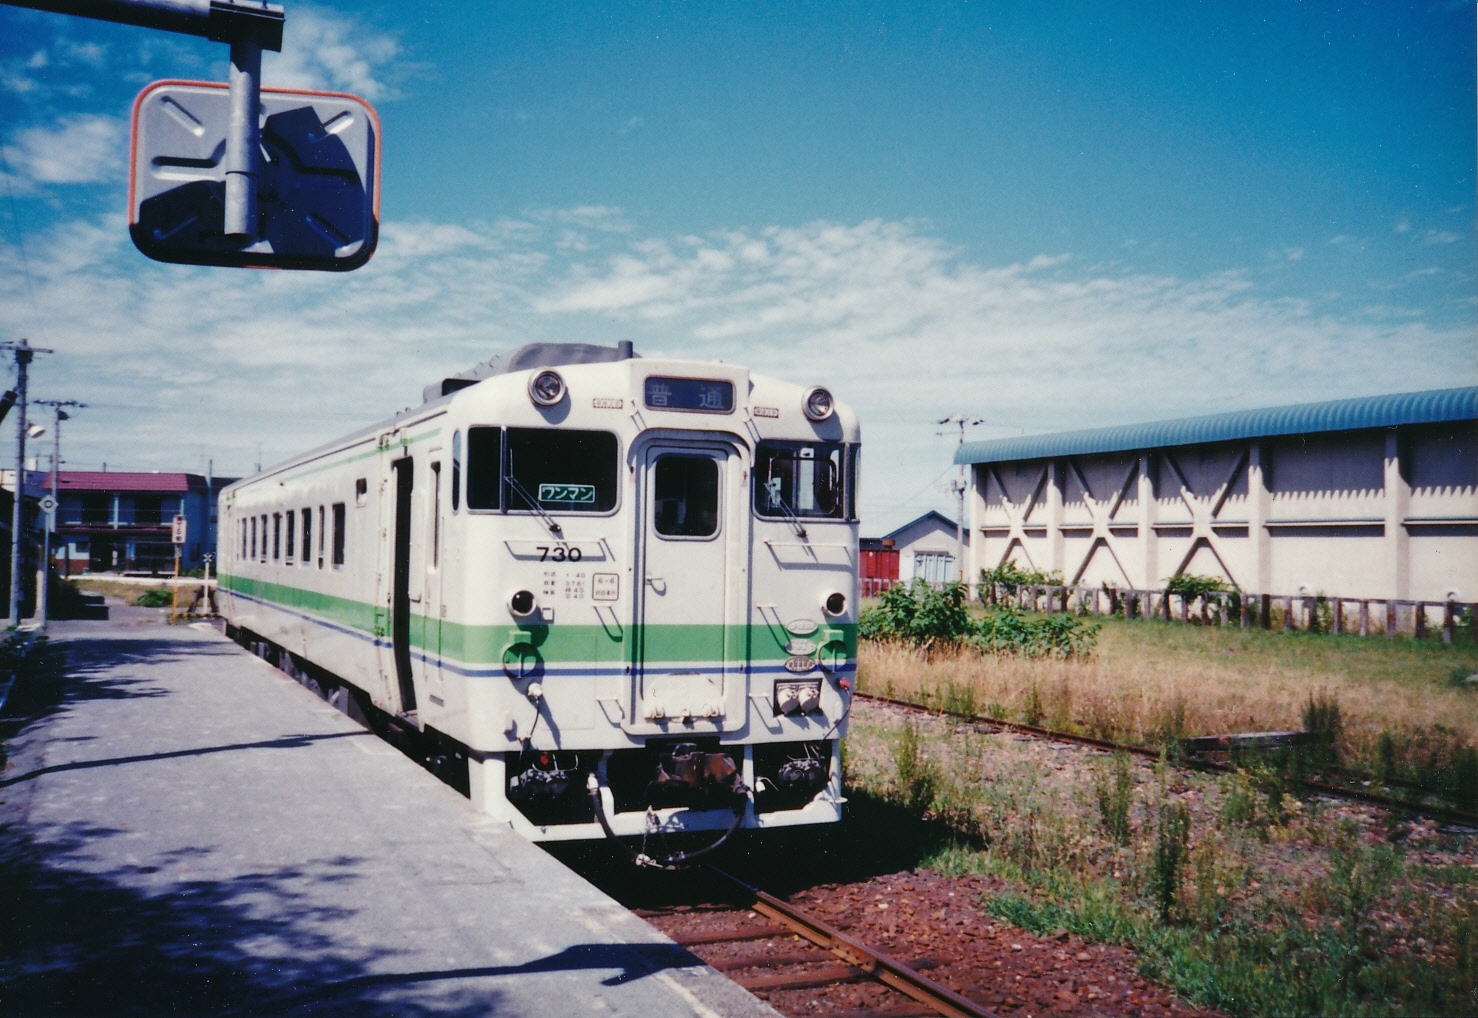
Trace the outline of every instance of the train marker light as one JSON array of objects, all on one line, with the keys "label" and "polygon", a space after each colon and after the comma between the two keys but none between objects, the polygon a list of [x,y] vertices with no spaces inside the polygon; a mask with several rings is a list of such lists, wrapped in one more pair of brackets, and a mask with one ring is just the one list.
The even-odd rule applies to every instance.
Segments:
[{"label": "train marker light", "polygon": [[834,412],[834,401],[831,393],[823,387],[817,386],[807,391],[803,403],[803,408],[806,416],[813,421],[820,422],[830,418]]},{"label": "train marker light", "polygon": [[179,263],[264,268],[351,270],[366,264],[376,248],[378,233],[380,123],[374,110],[362,99],[348,94],[260,89],[260,162],[255,194],[256,215],[249,234],[227,233],[226,216],[227,143],[232,97],[226,84],[201,81],[158,81],[147,86],[134,101],[129,199],[130,234],[138,250],[154,260]]},{"label": "train marker light", "polygon": [[562,401],[565,395],[565,382],[556,371],[546,370],[536,374],[530,379],[529,394],[532,401],[538,406],[551,407]]}]

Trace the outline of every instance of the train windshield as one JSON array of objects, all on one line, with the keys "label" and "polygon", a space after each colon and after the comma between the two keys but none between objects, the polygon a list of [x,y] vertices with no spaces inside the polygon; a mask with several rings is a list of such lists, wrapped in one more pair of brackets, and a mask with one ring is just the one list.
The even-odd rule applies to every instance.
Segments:
[{"label": "train windshield", "polygon": [[838,519],[846,519],[847,503],[845,487],[845,446],[840,443],[810,442],[767,442],[757,446],[754,474],[754,507],[759,515],[768,517]]},{"label": "train windshield", "polygon": [[504,477],[506,488],[505,504],[510,511],[537,511],[567,513],[605,513],[614,509],[618,501],[619,458],[617,437],[610,432],[516,428],[508,428],[506,434],[507,460]]}]

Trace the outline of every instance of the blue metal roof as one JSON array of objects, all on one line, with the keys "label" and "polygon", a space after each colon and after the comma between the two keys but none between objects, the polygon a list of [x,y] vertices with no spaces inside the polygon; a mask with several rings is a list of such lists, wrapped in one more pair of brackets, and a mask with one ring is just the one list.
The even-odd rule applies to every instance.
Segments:
[{"label": "blue metal roof", "polygon": [[955,463],[974,464],[1092,454],[1211,443],[1256,438],[1478,419],[1478,386],[1474,386],[1249,410],[1138,424],[965,443],[956,452]]}]

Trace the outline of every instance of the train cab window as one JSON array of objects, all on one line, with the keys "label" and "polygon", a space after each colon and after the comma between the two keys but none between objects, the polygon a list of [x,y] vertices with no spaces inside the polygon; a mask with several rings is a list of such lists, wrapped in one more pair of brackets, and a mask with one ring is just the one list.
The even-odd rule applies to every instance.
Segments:
[{"label": "train cab window", "polygon": [[367,478],[357,478],[355,484],[355,502],[356,506],[363,506],[367,504]]},{"label": "train cab window", "polygon": [[281,557],[282,517],[280,513],[272,513],[272,557],[273,561],[280,561]]},{"label": "train cab window", "polygon": [[320,570],[324,568],[325,536],[326,531],[325,516],[325,508],[321,504],[318,508],[318,535],[317,558],[317,566]]},{"label": "train cab window", "polygon": [[289,563],[293,560],[296,547],[295,515],[293,511],[289,510],[285,514],[285,558]]},{"label": "train cab window", "polygon": [[512,511],[535,511],[570,513],[605,513],[615,508],[618,498],[619,462],[617,437],[610,432],[520,428],[508,428],[507,433],[507,464],[504,478],[507,489],[507,508]]},{"label": "train cab window", "polygon": [[461,480],[461,431],[454,431],[451,447],[451,510],[454,515],[458,512]]},{"label": "train cab window", "polygon": [[717,533],[719,516],[719,474],[717,461],[707,456],[681,455],[663,455],[656,462],[653,483],[653,525],[658,534],[669,537],[705,538]]},{"label": "train cab window", "polygon": [[335,568],[343,566],[345,562],[346,530],[346,503],[336,503],[332,505],[333,523],[332,564]]},{"label": "train cab window", "polygon": [[301,520],[302,540],[300,561],[303,566],[311,566],[312,558],[312,512],[310,508],[302,508],[301,513]]},{"label": "train cab window", "polygon": [[754,474],[754,509],[759,516],[781,518],[846,519],[847,497],[844,488],[845,446],[840,443],[770,441],[760,443],[756,451]]},{"label": "train cab window", "polygon": [[[496,510],[500,508],[501,448],[501,429],[496,427],[473,427],[468,429],[467,442],[467,480],[466,501],[469,510]],[[457,469],[454,458],[454,480]]]}]

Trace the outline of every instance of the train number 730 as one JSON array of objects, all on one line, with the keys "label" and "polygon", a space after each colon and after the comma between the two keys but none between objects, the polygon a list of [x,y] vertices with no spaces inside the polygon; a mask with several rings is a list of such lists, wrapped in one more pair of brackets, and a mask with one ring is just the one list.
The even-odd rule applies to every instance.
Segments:
[{"label": "train number 730", "polygon": [[540,553],[540,561],[565,562],[579,562],[583,556],[579,546],[561,545],[535,546]]}]

